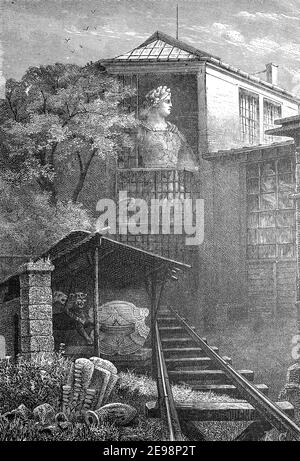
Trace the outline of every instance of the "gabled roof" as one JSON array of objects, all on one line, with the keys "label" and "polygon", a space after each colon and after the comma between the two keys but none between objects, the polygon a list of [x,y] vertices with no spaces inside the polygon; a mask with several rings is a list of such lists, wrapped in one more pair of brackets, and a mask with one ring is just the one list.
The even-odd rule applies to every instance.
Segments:
[{"label": "gabled roof", "polygon": [[220,58],[209,53],[196,48],[186,43],[172,37],[160,31],[157,31],[140,45],[128,52],[113,58],[100,60],[99,63],[104,66],[112,66],[142,64],[146,63],[150,65],[154,63],[172,63],[184,61],[187,62],[206,62],[212,65],[230,72],[257,85],[262,86],[270,90],[280,94],[297,103],[300,103],[300,100],[290,93],[276,85],[260,79],[256,76],[243,71],[222,61]]},{"label": "gabled roof", "polygon": [[157,31],[144,42],[136,48],[113,59],[116,61],[143,61],[147,60],[156,61],[161,61],[194,60],[200,57],[214,57],[206,52],[197,49],[187,44],[159,31]]}]

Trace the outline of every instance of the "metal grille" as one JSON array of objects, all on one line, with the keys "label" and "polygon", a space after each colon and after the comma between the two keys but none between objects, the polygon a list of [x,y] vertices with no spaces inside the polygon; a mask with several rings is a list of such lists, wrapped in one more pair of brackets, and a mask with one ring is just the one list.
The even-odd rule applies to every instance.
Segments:
[{"label": "metal grille", "polygon": [[240,90],[239,99],[240,128],[241,140],[246,143],[253,144],[257,143],[259,139],[259,101],[258,96],[248,92],[244,90]]},{"label": "metal grille", "polygon": [[[116,192],[123,191],[127,191],[128,198],[141,198],[147,202],[149,207],[152,199],[156,199],[160,200],[167,199],[171,201],[175,199],[183,200],[187,198],[195,198],[197,195],[197,185],[194,173],[185,170],[165,169],[147,169],[138,168],[134,169],[120,169],[117,173],[117,187]],[[155,253],[166,257],[173,258],[183,261],[187,261],[187,249],[185,245],[185,234],[174,234],[174,217],[173,210],[171,210],[171,219],[170,234],[162,234],[162,214],[160,216],[158,233],[151,234],[151,219],[148,220],[148,235],[133,235],[129,233],[126,235],[119,235],[118,238],[121,242],[149,250]]]}]

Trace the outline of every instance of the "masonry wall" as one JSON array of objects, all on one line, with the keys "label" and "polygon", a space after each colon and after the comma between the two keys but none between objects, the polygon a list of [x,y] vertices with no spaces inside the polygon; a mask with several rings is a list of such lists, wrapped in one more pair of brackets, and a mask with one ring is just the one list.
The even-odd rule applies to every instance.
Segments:
[{"label": "masonry wall", "polygon": [[[298,114],[298,105],[287,99],[277,94],[255,85],[238,79],[225,72],[223,72],[207,65],[206,76],[207,110],[208,151],[227,150],[225,149],[234,148],[249,144],[241,141],[239,131],[239,87],[259,95],[260,130],[260,139],[256,144],[264,144],[263,111],[263,97],[281,105],[282,111],[282,117],[294,116]],[[276,137],[276,142],[287,139]]]},{"label": "masonry wall", "polygon": [[243,181],[244,167],[234,160],[224,162],[215,162],[213,165],[213,177],[214,187],[213,206],[214,212],[213,216],[214,236],[214,282],[218,295],[217,303],[221,309],[224,306],[228,306],[228,315],[234,315],[234,310],[239,310],[241,315],[244,309],[246,294],[246,246],[245,235],[246,217],[245,192],[243,189]]},{"label": "masonry wall", "polygon": [[5,340],[6,350],[6,356],[10,356],[15,359],[16,354],[20,352],[20,298],[17,298],[10,301],[0,303],[0,335],[4,336]]},{"label": "masonry wall", "polygon": [[238,318],[244,315],[254,318],[295,317],[296,277],[296,262],[294,258],[247,259],[247,207],[246,184],[246,161],[262,161],[266,158],[277,158],[277,154],[291,159],[291,144],[278,148],[249,152],[248,156],[229,158],[212,162],[214,191],[213,192],[213,227],[214,231],[213,240],[213,257],[212,278],[216,293],[215,310],[212,310],[219,319],[223,316],[224,320],[228,318]]}]

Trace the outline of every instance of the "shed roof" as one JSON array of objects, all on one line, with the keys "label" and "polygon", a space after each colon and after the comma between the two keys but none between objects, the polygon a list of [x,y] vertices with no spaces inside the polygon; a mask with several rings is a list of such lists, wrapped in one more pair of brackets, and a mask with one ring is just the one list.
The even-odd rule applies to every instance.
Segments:
[{"label": "shed roof", "polygon": [[276,142],[269,144],[261,144],[250,146],[245,146],[237,148],[233,148],[225,150],[220,150],[212,152],[207,152],[202,155],[203,158],[210,161],[223,160],[230,158],[242,156],[244,154],[248,154],[248,160],[252,159],[251,158],[251,154],[259,151],[263,152],[267,152],[273,150],[278,150],[282,151],[284,155],[291,152],[293,148],[294,144],[294,140],[288,140],[286,141]]},{"label": "shed roof", "polygon": [[104,236],[97,232],[96,233],[77,231],[71,233],[65,237],[43,254],[42,257],[49,257],[54,266],[64,264],[69,255],[72,259],[72,265],[76,268],[76,257],[92,250],[98,247],[99,269],[99,273],[101,277],[114,283],[120,286],[130,285],[138,281],[144,281],[149,274],[165,272],[166,269],[170,269],[181,270],[190,268],[189,265],[128,245]]},{"label": "shed roof", "polygon": [[296,115],[294,116],[288,117],[275,120],[274,124],[276,125],[280,125],[282,126],[278,127],[272,129],[266,130],[266,134],[276,136],[287,136],[294,137],[296,133],[300,134],[300,115]]},{"label": "shed roof", "polygon": [[[97,232],[94,233],[80,230],[71,232],[34,260],[49,257],[55,268],[59,267],[68,266],[68,261],[72,260],[72,266],[80,270],[80,256],[89,253],[90,255],[94,248],[98,248],[99,270],[99,274],[103,279],[108,280],[119,286],[128,286],[140,281],[144,281],[146,277],[154,273],[158,274],[165,273],[166,269],[182,270],[189,269],[191,266],[120,242],[104,236]],[[0,282],[0,287],[11,283],[15,286],[19,276],[19,271],[12,274]]]}]

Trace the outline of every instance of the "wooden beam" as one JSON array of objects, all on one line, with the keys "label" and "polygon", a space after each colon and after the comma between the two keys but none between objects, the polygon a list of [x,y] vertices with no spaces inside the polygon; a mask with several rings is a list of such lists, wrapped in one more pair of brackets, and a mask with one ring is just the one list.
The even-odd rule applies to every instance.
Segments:
[{"label": "wooden beam", "polygon": [[183,434],[187,436],[189,441],[207,441],[207,439],[195,422],[191,421],[182,420],[180,426],[181,424],[181,429]]},{"label": "wooden beam", "polygon": [[272,426],[266,421],[254,421],[233,440],[238,441],[257,441],[262,440],[266,433],[272,429]]},{"label": "wooden beam", "polygon": [[[253,421],[261,419],[259,414],[252,405],[244,401],[238,401],[236,402],[208,402],[186,403],[176,403],[176,408],[179,418],[182,419],[196,421]],[[160,417],[160,412],[155,401],[146,403],[146,414],[150,417]],[[280,408],[280,410],[289,416],[294,416],[294,408],[292,404],[286,401],[282,401],[275,404]]]},{"label": "wooden beam", "polygon": [[98,316],[99,300],[99,258],[98,260],[99,254],[99,250],[97,245],[94,251],[94,304],[93,308],[94,312],[93,311],[94,317],[94,350],[95,356],[99,356],[100,352],[99,351],[99,320]]}]

